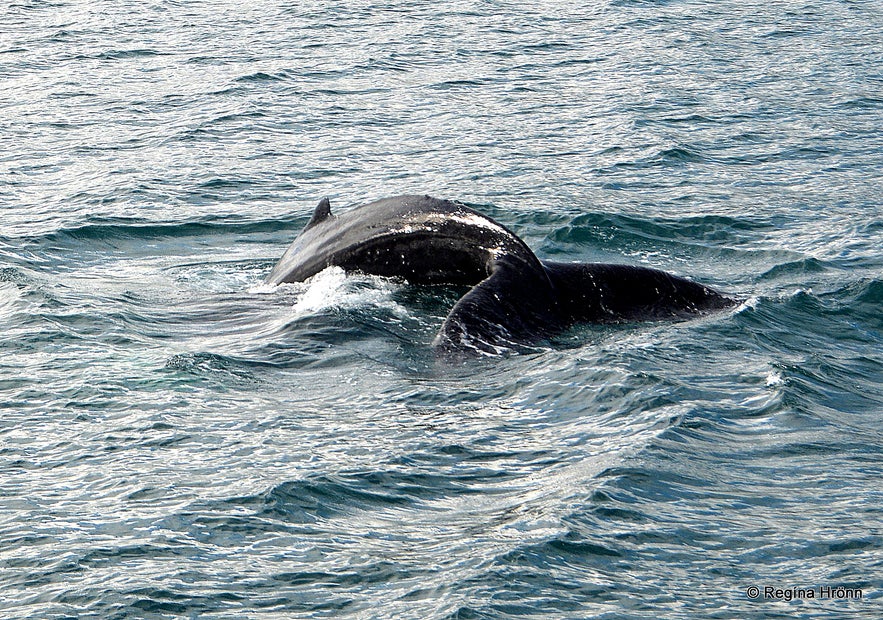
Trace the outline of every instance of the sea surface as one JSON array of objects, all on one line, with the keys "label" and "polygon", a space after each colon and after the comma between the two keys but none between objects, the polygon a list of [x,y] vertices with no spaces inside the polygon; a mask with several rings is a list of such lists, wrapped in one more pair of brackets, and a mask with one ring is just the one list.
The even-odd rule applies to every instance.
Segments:
[{"label": "sea surface", "polygon": [[[883,606],[883,5],[877,0],[672,0],[369,2],[11,0],[0,11],[0,618],[331,618],[496,619],[882,618]],[[661,268],[709,284],[743,300],[735,309],[690,321],[578,327],[533,350],[451,364],[435,359],[430,342],[462,288],[428,287],[329,270],[302,284],[268,287],[262,281],[325,195],[335,210],[405,192],[458,200],[510,226],[544,259],[627,263]]]}]

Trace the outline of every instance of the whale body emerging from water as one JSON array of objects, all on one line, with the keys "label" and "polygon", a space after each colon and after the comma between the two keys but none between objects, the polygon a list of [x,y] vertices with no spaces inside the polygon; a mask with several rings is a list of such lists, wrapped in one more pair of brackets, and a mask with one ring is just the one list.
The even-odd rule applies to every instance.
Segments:
[{"label": "whale body emerging from water", "polygon": [[697,316],[734,305],[734,300],[705,286],[659,270],[629,265],[540,261],[522,240],[500,223],[461,204],[426,196],[408,195],[377,200],[333,216],[327,197],[318,204],[313,216],[269,274],[266,283],[275,284],[303,281],[332,265],[353,272],[400,278],[416,284],[457,284],[473,286],[451,309],[433,344],[443,351],[493,353],[543,340],[575,324],[677,319]]}]

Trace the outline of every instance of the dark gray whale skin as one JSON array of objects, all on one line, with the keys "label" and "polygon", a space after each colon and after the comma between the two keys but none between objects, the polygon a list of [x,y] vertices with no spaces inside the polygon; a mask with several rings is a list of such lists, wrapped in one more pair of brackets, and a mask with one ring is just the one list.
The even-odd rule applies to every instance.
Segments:
[{"label": "dark gray whale skin", "polygon": [[321,200],[309,222],[277,263],[265,281],[270,284],[303,281],[330,266],[339,266],[346,271],[401,278],[416,284],[462,284],[474,287],[454,305],[435,339],[434,346],[449,353],[494,353],[546,339],[575,324],[675,319],[692,317],[733,306],[736,301],[703,285],[658,270],[628,265],[540,261],[522,240],[499,223],[459,203],[424,196],[406,195],[371,202],[332,216],[328,199]]}]

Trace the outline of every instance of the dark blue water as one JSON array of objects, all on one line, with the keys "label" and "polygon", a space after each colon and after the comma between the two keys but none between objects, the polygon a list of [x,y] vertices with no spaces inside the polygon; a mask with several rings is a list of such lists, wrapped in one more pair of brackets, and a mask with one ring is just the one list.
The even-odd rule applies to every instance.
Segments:
[{"label": "dark blue water", "polygon": [[[883,618],[883,9],[877,1],[702,2],[685,0],[575,2],[110,2],[17,0],[0,8],[0,612],[3,618]],[[323,195],[337,208],[403,192],[461,200],[515,229],[543,259],[645,264],[700,280],[746,300],[735,310],[689,322],[578,328],[534,352],[449,366],[437,364],[428,345],[461,289],[422,287],[328,271],[306,284],[269,288],[261,282]]]}]

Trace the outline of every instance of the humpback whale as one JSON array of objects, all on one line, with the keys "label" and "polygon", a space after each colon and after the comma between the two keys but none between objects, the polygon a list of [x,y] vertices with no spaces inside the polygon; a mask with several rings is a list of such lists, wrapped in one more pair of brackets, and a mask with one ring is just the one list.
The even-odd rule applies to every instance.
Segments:
[{"label": "humpback whale", "polygon": [[655,269],[621,264],[567,263],[540,260],[521,239],[500,223],[460,203],[425,196],[407,195],[373,201],[333,216],[328,198],[320,202],[306,225],[265,279],[268,284],[300,282],[333,265],[345,271],[400,278],[415,284],[459,284],[473,287],[453,306],[435,338],[434,347],[450,353],[495,353],[548,338],[575,324],[675,319],[697,316],[734,305],[735,300],[701,284]]}]

